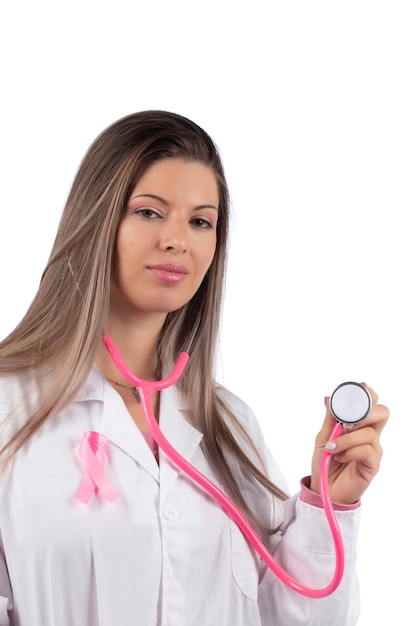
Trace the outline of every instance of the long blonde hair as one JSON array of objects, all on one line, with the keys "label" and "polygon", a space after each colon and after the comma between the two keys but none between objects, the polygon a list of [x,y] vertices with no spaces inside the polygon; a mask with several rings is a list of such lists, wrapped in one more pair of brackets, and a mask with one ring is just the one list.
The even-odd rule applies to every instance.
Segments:
[{"label": "long blonde hair", "polygon": [[267,531],[266,525],[250,510],[229,459],[238,464],[242,475],[251,482],[260,484],[272,495],[283,499],[286,495],[267,478],[261,464],[252,462],[239,442],[239,437],[257,453],[247,434],[220,397],[214,377],[216,348],[220,321],[227,250],[229,207],[229,194],[219,153],[209,135],[193,122],[179,115],[162,111],[145,111],[126,116],[105,129],[91,145],[79,167],[66,203],[52,250],[37,293],[25,316],[16,328],[0,345],[0,374],[34,373],[50,383],[42,388],[37,405],[30,416],[6,444],[2,451],[12,456],[35,434],[45,421],[68,404],[82,385],[92,367],[108,310],[110,297],[110,283],[117,230],[126,209],[127,201],[136,182],[151,164],[161,159],[179,157],[200,162],[210,167],[216,176],[219,194],[219,213],[216,250],[213,262],[199,289],[190,302],[180,309],[168,315],[158,342],[159,368],[172,361],[189,343],[191,337],[195,332],[189,364],[179,384],[187,403],[191,423],[203,433],[202,447],[209,463],[241,510],[262,530]]}]

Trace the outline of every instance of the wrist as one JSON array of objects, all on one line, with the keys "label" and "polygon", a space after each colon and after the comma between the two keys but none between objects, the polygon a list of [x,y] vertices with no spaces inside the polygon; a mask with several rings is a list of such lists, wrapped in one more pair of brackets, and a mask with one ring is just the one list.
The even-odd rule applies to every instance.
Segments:
[{"label": "wrist", "polygon": [[[303,478],[300,482],[301,489],[300,496],[301,501],[312,506],[319,508],[323,508],[322,500],[319,491],[315,491],[311,486],[312,480],[310,476],[308,476]],[[352,504],[346,504],[332,501],[332,504],[335,511],[347,511],[354,510],[360,507],[360,500]]]}]

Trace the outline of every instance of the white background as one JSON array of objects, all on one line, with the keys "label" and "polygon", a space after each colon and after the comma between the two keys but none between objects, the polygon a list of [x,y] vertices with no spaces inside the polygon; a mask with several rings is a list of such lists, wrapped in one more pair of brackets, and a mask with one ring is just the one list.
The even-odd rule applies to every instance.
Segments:
[{"label": "white background", "polygon": [[233,198],[233,227],[221,347],[220,379],[253,407],[293,491],[300,477],[308,473],[313,440],[323,418],[323,397],[346,378],[368,382],[391,408],[391,419],[383,435],[384,455],[382,469],[364,498],[359,567],[364,605],[359,625],[410,623],[414,614],[415,582],[405,575],[414,570],[417,549],[411,511],[414,505],[415,405],[416,353],[415,238],[417,135],[417,21],[413,1],[232,1],[200,2],[183,0],[152,2],[71,0],[67,2],[25,1],[3,4],[0,16],[1,92],[0,336],[4,337],[21,318],[36,290],[72,179],[87,146],[103,128],[128,112],[157,107],[182,113],[203,126],[220,146]]}]

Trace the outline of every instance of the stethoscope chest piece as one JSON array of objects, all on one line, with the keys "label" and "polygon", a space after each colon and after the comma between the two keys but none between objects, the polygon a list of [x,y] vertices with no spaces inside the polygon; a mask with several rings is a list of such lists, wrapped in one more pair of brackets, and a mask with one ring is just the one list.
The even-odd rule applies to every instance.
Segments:
[{"label": "stethoscope chest piece", "polygon": [[346,382],[341,384],[335,389],[330,397],[329,406],[332,414],[336,420],[345,425],[353,425],[365,419],[371,409],[372,401],[368,390],[361,384],[354,382]]}]

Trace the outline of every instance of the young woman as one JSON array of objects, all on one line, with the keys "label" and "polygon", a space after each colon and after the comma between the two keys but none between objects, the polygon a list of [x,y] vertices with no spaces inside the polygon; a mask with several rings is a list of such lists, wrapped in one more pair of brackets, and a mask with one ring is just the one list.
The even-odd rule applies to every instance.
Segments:
[{"label": "young woman", "polygon": [[[228,235],[228,191],[218,151],[209,136],[192,121],[173,113],[149,111],[126,116],[106,129],[91,145],[74,180],[38,292],[22,322],[0,345],[0,427],[2,471],[0,479],[0,626],[186,626],[240,626],[355,625],[359,610],[358,584],[354,571],[360,497],[377,472],[381,455],[379,436],[389,414],[372,390],[373,407],[368,418],[336,440],[328,480],[345,542],[346,564],[343,582],[329,598],[312,599],[287,588],[265,565],[225,510],[157,448],[149,431],[136,388],[121,375],[102,342],[103,332],[110,335],[131,371],[143,379],[156,380],[167,374],[180,352],[191,346],[188,365],[176,386],[153,395],[153,408],[165,437],[182,455],[230,496],[283,567],[303,584],[318,588],[328,585],[334,570],[333,547],[318,491],[318,463],[334,422],[327,408],[323,426],[316,440],[311,477],[302,480],[300,492],[289,499],[284,479],[269,452],[254,416],[245,404],[215,382],[214,370]],[[95,456],[101,474],[95,483],[88,474],[88,459]]]}]

